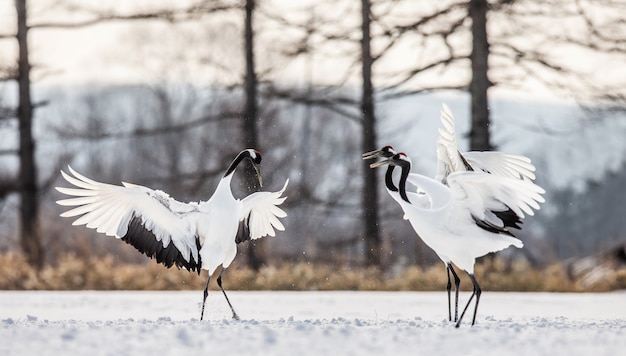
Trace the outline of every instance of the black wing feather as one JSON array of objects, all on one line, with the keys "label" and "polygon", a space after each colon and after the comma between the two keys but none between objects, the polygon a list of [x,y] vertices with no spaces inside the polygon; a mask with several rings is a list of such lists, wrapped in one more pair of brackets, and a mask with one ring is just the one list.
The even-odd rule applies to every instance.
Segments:
[{"label": "black wing feather", "polygon": [[[511,208],[504,211],[490,211],[502,221],[504,226],[500,227],[483,220],[481,220],[472,215],[472,217],[477,225],[478,226],[488,231],[495,233],[505,234],[511,236],[515,236],[507,229],[509,228],[522,229],[519,225],[523,223],[520,218]],[[468,171],[474,171],[473,167],[469,163],[459,151],[459,155],[465,167]],[[488,170],[484,172],[491,174]]]},{"label": "black wing feather", "polygon": [[239,226],[235,240],[236,243],[239,244],[243,242],[251,240],[250,236],[250,232],[249,228],[248,223],[250,216],[249,214],[246,218],[241,221],[240,220]]},{"label": "black wing feather", "polygon": [[521,219],[513,210],[509,208],[508,210],[504,211],[492,212],[501,220],[502,220],[505,227],[511,227],[517,229],[521,229],[522,220]]},{"label": "black wing feather", "polygon": [[[179,268],[184,268],[190,271],[200,274],[201,268],[201,262],[199,254],[197,262],[190,258],[190,262],[186,260],[181,253],[171,241],[166,248],[162,242],[157,240],[155,235],[150,231],[146,229],[142,223],[141,218],[134,216],[129,223],[127,234],[120,239],[133,246],[140,252],[151,258],[154,258],[159,263],[169,268],[175,265]],[[196,237],[196,246],[199,251],[200,248],[199,241]]]},{"label": "black wing feather", "polygon": [[502,221],[504,226],[502,227],[494,225],[484,220],[479,219],[473,215],[472,216],[473,220],[475,221],[476,225],[483,229],[493,233],[503,234],[515,237],[508,228],[522,229],[518,224],[522,224],[520,217],[510,208],[505,211],[493,211],[491,212]]}]

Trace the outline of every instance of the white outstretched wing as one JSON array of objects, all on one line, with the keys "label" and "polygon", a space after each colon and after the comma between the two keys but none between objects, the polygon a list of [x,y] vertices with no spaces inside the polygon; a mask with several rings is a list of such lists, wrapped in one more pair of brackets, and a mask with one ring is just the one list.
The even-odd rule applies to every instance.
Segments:
[{"label": "white outstretched wing", "polygon": [[465,171],[469,170],[467,163],[459,151],[456,139],[455,125],[454,118],[448,106],[444,102],[442,106],[440,118],[442,125],[439,129],[439,137],[437,141],[437,170],[435,180],[445,183],[447,176],[451,173]]},{"label": "white outstretched wing", "polygon": [[279,219],[288,216],[279,206],[285,201],[286,197],[281,197],[289,182],[288,178],[282,189],[277,192],[257,192],[250,195],[242,200],[243,207],[240,219],[244,225],[245,236],[238,235],[237,242],[241,242],[249,239],[254,240],[268,235],[275,236],[275,229],[283,232],[285,228]]},{"label": "white outstretched wing", "polygon": [[496,175],[505,176],[513,178],[535,180],[535,167],[531,162],[530,158],[525,156],[498,152],[484,151],[486,152],[472,151],[463,154],[465,158],[473,168],[475,170],[481,170]]},{"label": "white outstretched wing", "polygon": [[546,192],[540,187],[529,181],[479,172],[459,172],[448,175],[448,181],[452,194],[452,200],[459,212],[454,216],[460,216],[463,211],[469,212],[478,225],[493,232],[499,232],[508,233],[507,222],[502,220],[507,217],[499,213],[510,211],[520,219],[524,218],[525,214],[534,215],[534,210],[540,210],[539,203],[545,202],[542,195]]},{"label": "white outstretched wing", "polygon": [[71,175],[61,171],[62,177],[77,188],[56,187],[59,192],[74,197],[57,201],[58,205],[75,207],[61,214],[62,217],[78,217],[72,225],[84,225],[101,233],[121,239],[134,246],[141,252],[169,267],[175,264],[179,267],[200,271],[195,230],[190,220],[185,218],[186,214],[195,210],[195,205],[177,202],[164,192],[156,191],[142,186],[126,183],[122,187],[95,181],[78,173],[68,166]]},{"label": "white outstretched wing", "polygon": [[456,138],[454,118],[448,106],[442,103],[441,118],[442,127],[438,130],[440,135],[437,142],[437,148],[438,162],[436,178],[435,179],[446,184],[447,176],[452,173],[475,170],[508,177],[533,180],[535,179],[535,168],[528,157],[520,155],[489,151],[480,152],[476,151],[461,153],[458,149]]}]

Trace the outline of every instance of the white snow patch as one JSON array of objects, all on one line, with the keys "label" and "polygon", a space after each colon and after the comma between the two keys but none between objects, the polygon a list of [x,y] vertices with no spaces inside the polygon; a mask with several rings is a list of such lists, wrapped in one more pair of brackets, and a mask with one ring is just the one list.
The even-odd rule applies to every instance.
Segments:
[{"label": "white snow patch", "polygon": [[[595,294],[507,293],[484,292],[482,297],[476,326],[471,327],[466,323],[458,330],[447,319],[447,298],[444,292],[231,292],[229,296],[242,320],[234,321],[220,292],[210,293],[204,321],[199,321],[200,292],[25,292],[1,291],[0,296],[0,354],[7,355],[87,354],[91,356],[120,354],[135,355],[153,354],[166,355],[194,354],[315,355],[323,354],[346,355],[418,354],[503,355],[619,355],[626,347],[626,292]],[[462,292],[461,305],[469,295]]]}]

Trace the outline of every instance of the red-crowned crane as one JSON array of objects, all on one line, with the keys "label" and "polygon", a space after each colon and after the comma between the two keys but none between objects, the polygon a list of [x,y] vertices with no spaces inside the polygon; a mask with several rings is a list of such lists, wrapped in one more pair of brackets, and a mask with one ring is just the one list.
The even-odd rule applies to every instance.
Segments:
[{"label": "red-crowned crane", "polygon": [[[383,157],[387,159],[370,165],[374,168],[389,163],[385,181],[388,192],[403,208],[406,217],[427,245],[432,248],[445,264],[448,272],[447,290],[448,294],[449,320],[452,320],[451,303],[451,287],[450,272],[454,276],[456,292],[455,297],[455,320],[457,328],[469,303],[458,319],[458,296],[460,280],[451,263],[453,262],[466,271],[474,285],[474,294],[477,298],[472,325],[474,324],[481,290],[473,275],[473,266],[475,258],[503,249],[511,245],[522,247],[522,242],[514,237],[509,228],[519,229],[524,213],[533,214],[532,208],[539,210],[538,202],[544,202],[542,189],[533,183],[535,168],[527,157],[498,152],[474,152],[460,153],[456,143],[453,117],[448,107],[444,104],[441,114],[441,120],[443,124],[437,144],[438,166],[435,180],[410,172],[411,161],[404,153],[399,154],[390,146],[363,154],[364,159]],[[456,247],[444,244],[446,234],[460,236],[465,233],[469,236],[465,240],[471,243],[473,236],[488,236],[493,242],[491,246],[487,243],[480,247],[476,247],[474,252],[469,248],[465,258],[472,263],[458,261],[459,257],[445,251]],[[433,215],[434,210],[447,215],[449,220],[440,223],[439,231],[432,230],[426,225],[428,219],[419,219],[420,215]],[[398,188],[393,181],[393,166],[402,166],[402,173]],[[451,211],[455,211],[468,226],[462,227],[463,223],[456,223],[456,218]],[[415,191],[406,191],[406,181],[418,187]],[[462,173],[469,174],[470,179],[452,175]],[[442,235],[445,237],[438,240],[436,235]],[[449,181],[451,177],[455,182],[451,185]],[[452,203],[450,208],[442,209]],[[445,229],[444,224],[451,224]],[[477,180],[470,183],[471,179]]]},{"label": "red-crowned crane", "polygon": [[238,243],[267,236],[275,236],[275,229],[283,231],[284,227],[278,218],[286,217],[286,213],[278,207],[287,198],[282,196],[288,184],[288,179],[282,189],[276,192],[256,192],[240,200],[233,196],[230,186],[234,171],[242,161],[247,160],[252,163],[261,186],[262,178],[260,170],[261,154],[253,149],[245,149],[238,154],[227,169],[209,201],[185,203],[177,201],[164,192],[133,184],[125,183],[121,186],[97,182],[80,174],[68,167],[70,174],[61,172],[66,181],[76,187],[71,188],[57,187],[58,192],[74,197],[57,201],[58,205],[75,207],[61,214],[62,217],[79,217],[72,225],[84,225],[108,236],[113,236],[133,246],[140,252],[169,268],[174,265],[199,274],[203,268],[209,272],[204,292],[200,319],[202,320],[211,277],[218,267],[223,266],[216,281],[223,293],[235,319],[239,319],[222,286],[222,274],[235,258]]}]

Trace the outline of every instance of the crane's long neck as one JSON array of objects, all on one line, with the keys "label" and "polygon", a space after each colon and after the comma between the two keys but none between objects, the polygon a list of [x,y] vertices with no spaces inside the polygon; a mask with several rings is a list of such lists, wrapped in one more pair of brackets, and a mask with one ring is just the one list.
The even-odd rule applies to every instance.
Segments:
[{"label": "crane's long neck", "polygon": [[394,192],[398,192],[398,189],[393,182],[393,173],[395,166],[393,165],[388,165],[388,166],[385,177],[385,183],[388,190]]},{"label": "crane's long neck", "polygon": [[231,187],[231,181],[234,175],[230,174],[223,177],[218,184],[218,185],[212,197],[212,199],[223,199],[230,198],[234,199],[232,191],[230,185]]},{"label": "crane's long neck", "polygon": [[226,177],[234,173],[234,172],[238,165],[242,162],[244,158],[248,157],[245,151],[241,151],[235,158],[229,166],[224,175],[224,177]]},{"label": "crane's long neck", "polygon": [[409,163],[406,163],[401,166],[402,172],[401,170],[401,175],[399,183],[399,191],[401,198],[410,204],[410,202],[407,196],[406,191],[406,183],[410,170],[411,167]]}]

